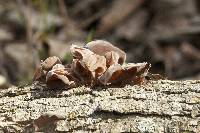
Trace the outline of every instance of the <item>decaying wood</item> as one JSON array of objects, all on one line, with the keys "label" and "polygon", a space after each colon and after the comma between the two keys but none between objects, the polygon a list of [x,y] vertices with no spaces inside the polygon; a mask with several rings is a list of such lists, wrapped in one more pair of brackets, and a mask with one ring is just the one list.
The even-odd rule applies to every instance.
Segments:
[{"label": "decaying wood", "polygon": [[13,87],[0,92],[0,131],[5,132],[32,132],[36,131],[51,132],[75,132],[79,131],[83,132],[151,132],[155,133],[170,132],[176,133],[181,132],[193,132],[197,133],[200,132],[200,81],[178,81],[161,80],[157,81],[151,81],[145,85],[128,86],[121,88],[95,88],[93,89],[85,87],[74,88],[69,90],[56,88],[57,89],[49,89],[44,85],[37,83],[24,87]]}]

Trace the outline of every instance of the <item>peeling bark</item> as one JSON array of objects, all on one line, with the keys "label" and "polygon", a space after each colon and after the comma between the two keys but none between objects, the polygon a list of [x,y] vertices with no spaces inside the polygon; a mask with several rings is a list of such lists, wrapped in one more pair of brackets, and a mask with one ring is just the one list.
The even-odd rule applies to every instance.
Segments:
[{"label": "peeling bark", "polygon": [[10,88],[7,90],[0,91],[0,132],[33,132],[37,131],[46,132],[123,132],[149,132],[156,133],[171,132],[175,133],[184,132],[191,132],[200,133],[200,81],[177,81],[161,80],[159,81],[152,81],[144,85],[126,86],[122,88],[102,88],[100,87],[93,89],[85,87],[74,88],[69,90],[63,89],[48,89],[45,85],[38,83],[23,87]]}]

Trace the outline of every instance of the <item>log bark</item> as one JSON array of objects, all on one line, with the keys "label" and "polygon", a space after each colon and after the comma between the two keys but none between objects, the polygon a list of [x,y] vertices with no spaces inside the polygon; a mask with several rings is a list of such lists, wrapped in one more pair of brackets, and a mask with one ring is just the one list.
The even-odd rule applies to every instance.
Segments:
[{"label": "log bark", "polygon": [[200,81],[180,81],[160,80],[158,81],[151,81],[144,85],[126,86],[122,88],[106,88],[98,87],[93,89],[86,87],[73,88],[68,90],[64,89],[50,89],[43,84],[37,83],[23,87],[12,87],[7,90],[0,91],[0,132],[54,132],[126,132],[165,133],[163,132],[177,133],[181,132],[188,133],[200,133]]}]

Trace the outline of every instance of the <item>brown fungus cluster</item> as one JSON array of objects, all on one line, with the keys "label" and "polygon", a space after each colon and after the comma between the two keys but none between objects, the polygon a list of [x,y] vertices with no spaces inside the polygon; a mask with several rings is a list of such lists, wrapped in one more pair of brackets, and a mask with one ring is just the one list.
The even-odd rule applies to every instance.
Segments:
[{"label": "brown fungus cluster", "polygon": [[60,85],[64,85],[68,87],[74,87],[82,85],[90,86],[111,85],[117,85],[119,86],[129,84],[139,84],[143,83],[150,67],[150,64],[146,63],[125,63],[126,57],[125,52],[114,46],[110,43],[102,40],[98,40],[90,42],[83,47],[81,47],[74,45],[71,46],[70,50],[74,58],[71,64],[66,65],[62,65],[62,63],[59,58],[54,56],[48,58],[44,61],[41,62],[40,67],[36,71],[34,76],[34,80],[44,81],[50,86]]}]

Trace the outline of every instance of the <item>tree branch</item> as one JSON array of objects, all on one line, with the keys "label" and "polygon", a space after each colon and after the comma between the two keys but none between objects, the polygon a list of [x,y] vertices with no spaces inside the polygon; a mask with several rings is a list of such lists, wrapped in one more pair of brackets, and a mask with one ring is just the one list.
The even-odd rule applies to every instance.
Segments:
[{"label": "tree branch", "polygon": [[191,132],[200,132],[200,105],[199,107],[200,99],[200,81],[177,81],[162,80],[158,81],[152,81],[144,85],[127,86],[123,88],[99,88],[93,89],[84,87],[75,88],[67,90],[58,89],[51,90],[44,85],[43,84],[35,83],[29,86],[24,87],[12,88],[0,92],[0,130],[8,132],[12,131],[19,132],[30,132],[35,130],[45,132],[62,132],[60,131],[69,132],[75,131],[108,132],[165,132],[173,132],[177,133],[186,131]]}]

